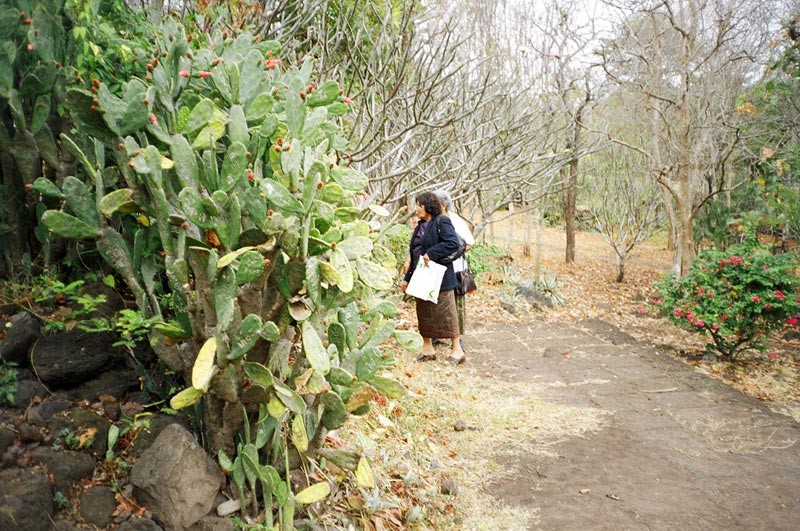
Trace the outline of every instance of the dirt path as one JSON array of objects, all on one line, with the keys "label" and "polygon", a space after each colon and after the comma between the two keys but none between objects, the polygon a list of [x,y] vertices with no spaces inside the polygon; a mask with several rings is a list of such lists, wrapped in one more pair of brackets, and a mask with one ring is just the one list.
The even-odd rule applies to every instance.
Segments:
[{"label": "dirt path", "polygon": [[471,367],[506,381],[531,383],[543,400],[570,406],[594,408],[605,413],[602,428],[579,437],[554,442],[550,448],[557,457],[519,453],[510,458],[514,475],[494,478],[487,490],[510,506],[521,506],[539,515],[537,525],[514,529],[571,530],[750,530],[754,529],[793,530],[800,527],[800,425],[792,419],[772,412],[756,400],[694,371],[691,367],[636,342],[632,337],[601,321],[585,321],[577,324],[540,322],[522,325],[487,325],[472,330],[466,337]]}]

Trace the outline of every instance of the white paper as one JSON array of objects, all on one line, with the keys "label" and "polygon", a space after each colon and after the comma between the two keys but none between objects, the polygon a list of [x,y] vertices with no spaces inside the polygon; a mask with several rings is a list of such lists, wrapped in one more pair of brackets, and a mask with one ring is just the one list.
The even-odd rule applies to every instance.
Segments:
[{"label": "white paper", "polygon": [[406,289],[406,294],[425,300],[436,303],[437,302],[442,280],[446,271],[447,267],[430,260],[426,267],[424,260],[421,256],[418,263]]}]

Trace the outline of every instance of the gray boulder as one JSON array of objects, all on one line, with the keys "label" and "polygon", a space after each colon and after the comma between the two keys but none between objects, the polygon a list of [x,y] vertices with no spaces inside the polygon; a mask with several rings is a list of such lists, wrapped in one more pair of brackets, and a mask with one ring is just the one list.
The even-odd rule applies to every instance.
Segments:
[{"label": "gray boulder", "polygon": [[124,365],[125,353],[121,348],[112,346],[118,339],[114,333],[88,333],[76,329],[65,333],[41,338],[31,352],[31,363],[40,379],[47,386],[57,388],[73,387],[87,381],[112,368]]},{"label": "gray boulder", "polygon": [[80,495],[80,514],[83,520],[94,525],[102,528],[107,526],[111,521],[113,513],[116,508],[116,503],[114,491],[109,486],[96,486],[82,491]]},{"label": "gray boulder", "polygon": [[161,527],[152,520],[145,518],[135,520],[131,520],[124,522],[118,527],[117,531],[163,531],[163,528]]},{"label": "gray boulder", "polygon": [[32,424],[40,426],[45,426],[57,414],[68,410],[72,407],[70,403],[65,400],[59,398],[55,398],[32,406],[28,409],[27,420]]},{"label": "gray boulder", "polygon": [[37,398],[41,399],[47,397],[49,393],[45,386],[35,380],[24,380],[19,381],[17,391],[14,396],[13,406],[17,408],[24,409],[26,408]]},{"label": "gray boulder", "polygon": [[234,531],[235,527],[232,519],[228,518],[223,518],[215,516],[206,516],[189,528],[189,531]]},{"label": "gray boulder", "polygon": [[53,437],[58,437],[65,429],[70,435],[79,436],[90,430],[94,430],[94,436],[91,444],[84,446],[84,449],[102,458],[106,455],[108,432],[112,423],[105,418],[78,407],[74,407],[68,412],[63,412],[56,415],[48,422],[48,429]]},{"label": "gray boulder", "polygon": [[48,531],[50,527],[50,518],[54,511],[51,488],[49,481],[44,471],[37,469],[17,468],[0,471],[0,528],[4,531]]},{"label": "gray boulder", "polygon": [[40,446],[31,452],[32,461],[42,464],[47,472],[52,473],[54,480],[54,490],[66,494],[69,488],[75,483],[91,476],[97,463],[93,457],[83,452],[58,452],[47,446]]},{"label": "gray boulder", "polygon": [[40,331],[41,325],[38,319],[26,312],[21,312],[14,315],[6,322],[3,330],[6,334],[0,343],[0,359],[17,363],[21,366],[27,364],[27,356],[29,348],[40,336]]},{"label": "gray boulder", "polygon": [[193,435],[184,428],[176,424],[172,424],[164,429],[149,448],[144,452],[132,468],[130,479],[134,487],[137,498],[164,526],[167,531],[187,530],[212,510],[216,495],[221,486],[223,479],[220,469],[197,442]]}]

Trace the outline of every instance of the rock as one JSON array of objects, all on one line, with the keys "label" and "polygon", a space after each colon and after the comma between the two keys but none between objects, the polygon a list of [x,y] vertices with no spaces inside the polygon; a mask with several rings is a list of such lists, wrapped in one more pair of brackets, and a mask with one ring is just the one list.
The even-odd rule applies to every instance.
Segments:
[{"label": "rock", "polygon": [[0,471],[0,519],[0,528],[4,531],[50,531],[50,518],[54,510],[51,490],[49,481],[43,470],[12,468],[7,470]]},{"label": "rock", "polygon": [[52,418],[57,414],[70,409],[71,407],[70,403],[61,399],[55,399],[32,406],[29,410],[27,416],[27,421],[35,425],[42,426],[47,425]]},{"label": "rock", "polygon": [[47,472],[53,475],[55,491],[65,494],[72,485],[83,479],[91,476],[97,464],[96,460],[85,452],[59,451],[54,450],[50,447],[40,446],[31,452],[33,462],[41,463]]},{"label": "rock", "polygon": [[120,369],[105,371],[96,377],[84,382],[73,388],[64,391],[65,396],[77,400],[95,401],[101,395],[125,396],[129,387],[128,370]]},{"label": "rock", "polygon": [[88,333],[77,329],[65,333],[41,338],[31,351],[31,361],[41,381],[46,385],[57,388],[70,388],[94,378],[99,374],[120,365],[124,366],[125,354],[121,348],[112,346],[118,339],[114,333]]},{"label": "rock", "polygon": [[103,528],[110,523],[113,513],[116,508],[115,494],[111,488],[107,486],[95,486],[81,492],[80,497],[80,516],[87,522]]},{"label": "rock", "polygon": [[553,304],[552,300],[546,296],[530,288],[523,286],[517,286],[515,289],[515,293],[521,296],[533,307],[540,310],[544,308],[552,308]]},{"label": "rock", "polygon": [[173,424],[177,424],[188,430],[189,426],[184,416],[172,416],[158,413],[148,418],[147,425],[139,433],[129,449],[130,453],[133,457],[140,457],[153,443],[161,432],[168,426]]},{"label": "rock", "polygon": [[457,496],[459,488],[457,481],[453,478],[444,478],[440,485],[440,490],[441,494],[448,495]]},{"label": "rock", "polygon": [[75,522],[68,520],[58,520],[53,523],[53,531],[82,531]]},{"label": "rock", "polygon": [[6,452],[6,451],[13,443],[17,436],[17,432],[6,426],[0,425],[0,455]]},{"label": "rock", "polygon": [[467,426],[465,421],[462,419],[458,419],[454,424],[454,431],[459,432],[466,430]]},{"label": "rock", "polygon": [[121,410],[118,400],[113,396],[106,394],[101,394],[97,396],[100,400],[104,411],[106,416],[110,419],[115,421],[119,419],[120,414]]},{"label": "rock", "polygon": [[40,429],[26,422],[19,425],[19,430],[20,436],[23,442],[40,442],[45,438],[44,435]]},{"label": "rock", "polygon": [[10,468],[16,465],[16,460],[12,452],[6,451],[0,457],[0,470]]},{"label": "rock", "polygon": [[162,527],[152,520],[145,518],[141,518],[136,520],[130,520],[122,523],[117,529],[117,531],[163,531]]},{"label": "rock", "polygon": [[235,527],[232,519],[213,516],[206,516],[190,527],[188,531],[234,531]]},{"label": "rock", "polygon": [[5,324],[4,331],[5,335],[2,341],[0,341],[0,359],[16,363],[20,365],[27,365],[27,357],[30,346],[40,337],[41,322],[37,319],[27,312],[21,312],[12,316]]},{"label": "rock", "polygon": [[229,516],[237,512],[241,509],[241,501],[238,499],[231,499],[219,504],[216,509],[217,515],[221,517]]},{"label": "rock", "polygon": [[73,435],[79,437],[91,430],[94,430],[94,437],[91,446],[84,446],[84,448],[99,456],[104,457],[107,449],[107,438],[108,430],[111,424],[108,420],[83,409],[75,407],[71,409],[67,414],[63,413],[56,416],[48,423],[48,428],[53,437],[59,435],[62,431],[67,430]]},{"label": "rock", "polygon": [[36,380],[21,380],[18,384],[18,388],[16,393],[14,396],[14,407],[22,409],[26,408],[32,403],[35,398],[44,398],[48,396],[49,392],[46,387]]},{"label": "rock", "polygon": [[130,481],[134,486],[137,499],[147,507],[159,521],[163,522],[168,531],[187,529],[209,513],[212,509],[215,497],[224,479],[216,463],[209,457],[190,432],[178,424],[172,424],[163,429],[151,446],[138,459],[131,470]]}]

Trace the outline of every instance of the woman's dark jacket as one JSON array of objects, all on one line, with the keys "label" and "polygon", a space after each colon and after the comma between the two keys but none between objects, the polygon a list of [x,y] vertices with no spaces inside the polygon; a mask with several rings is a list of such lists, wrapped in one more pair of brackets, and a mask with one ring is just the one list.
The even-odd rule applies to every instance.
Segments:
[{"label": "woman's dark jacket", "polygon": [[[456,286],[456,280],[452,262],[452,257],[460,247],[457,235],[450,219],[446,216],[441,215],[430,219],[422,241],[422,254],[428,254],[430,259],[447,267],[441,286],[439,291],[453,290]],[[417,264],[410,264],[409,270],[404,277],[404,281],[409,281],[415,269]],[[410,241],[413,242],[419,230],[419,223],[415,228]],[[410,245],[408,254],[412,255]],[[449,258],[449,262],[443,263]]]}]

